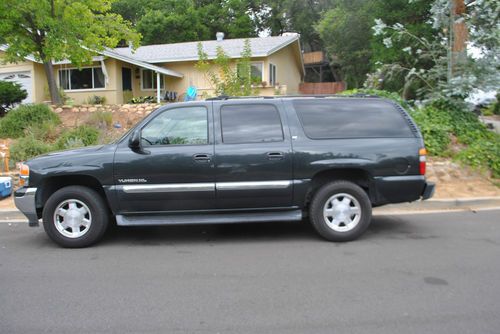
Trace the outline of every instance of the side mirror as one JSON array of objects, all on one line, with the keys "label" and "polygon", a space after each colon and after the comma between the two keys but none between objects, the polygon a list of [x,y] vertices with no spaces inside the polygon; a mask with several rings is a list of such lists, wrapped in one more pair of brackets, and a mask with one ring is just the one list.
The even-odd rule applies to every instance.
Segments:
[{"label": "side mirror", "polygon": [[129,142],[128,145],[131,149],[136,150],[140,150],[141,146],[141,133],[140,129],[136,129],[131,135],[129,138]]}]

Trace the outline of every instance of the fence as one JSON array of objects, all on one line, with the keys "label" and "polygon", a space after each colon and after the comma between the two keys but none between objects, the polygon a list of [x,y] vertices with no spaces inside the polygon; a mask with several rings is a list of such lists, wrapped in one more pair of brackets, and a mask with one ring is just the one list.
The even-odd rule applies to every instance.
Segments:
[{"label": "fence", "polygon": [[311,83],[308,82],[299,84],[299,90],[301,94],[308,94],[306,95],[315,94],[335,94],[344,91],[346,88],[345,82],[331,82]]}]

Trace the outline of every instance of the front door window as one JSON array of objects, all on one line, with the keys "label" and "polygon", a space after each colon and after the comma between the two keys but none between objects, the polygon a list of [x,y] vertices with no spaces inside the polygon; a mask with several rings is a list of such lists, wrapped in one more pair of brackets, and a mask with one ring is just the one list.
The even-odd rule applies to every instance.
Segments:
[{"label": "front door window", "polygon": [[143,145],[147,146],[170,145],[200,145],[208,143],[208,130],[207,109],[203,107],[185,107],[167,110],[155,118],[143,128],[141,137]]}]

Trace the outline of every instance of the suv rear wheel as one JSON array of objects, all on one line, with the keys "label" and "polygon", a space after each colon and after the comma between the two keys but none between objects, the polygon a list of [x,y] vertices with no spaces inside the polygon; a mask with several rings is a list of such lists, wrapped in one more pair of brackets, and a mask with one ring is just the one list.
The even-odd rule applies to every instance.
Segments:
[{"label": "suv rear wheel", "polygon": [[89,188],[81,186],[69,186],[60,189],[50,196],[45,205],[43,211],[43,225],[46,232],[51,239],[58,244],[64,247],[74,248],[90,246],[101,239],[108,225],[109,220],[108,211],[103,199],[97,192]]},{"label": "suv rear wheel", "polygon": [[310,206],[309,213],[311,222],[316,231],[324,238],[331,241],[350,241],[356,239],[364,232],[371,222],[371,218],[372,210],[370,201],[365,191],[357,185],[348,181],[336,181],[327,184],[320,188],[314,195]]}]

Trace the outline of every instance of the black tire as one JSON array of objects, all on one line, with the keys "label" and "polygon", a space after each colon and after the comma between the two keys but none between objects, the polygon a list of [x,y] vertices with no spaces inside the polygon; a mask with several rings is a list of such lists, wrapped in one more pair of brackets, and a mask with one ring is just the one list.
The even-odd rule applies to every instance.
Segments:
[{"label": "black tire", "polygon": [[[80,248],[89,246],[100,240],[104,234],[109,224],[109,211],[101,195],[94,190],[83,186],[69,186],[60,189],[50,196],[45,205],[43,211],[43,225],[46,233],[54,242],[63,247],[72,248]],[[83,203],[87,208],[83,210],[88,212],[87,216],[82,215],[82,217],[90,217],[90,225],[87,230],[85,227],[78,227],[78,230],[81,230],[85,233],[79,237],[69,237],[62,234],[56,226],[55,211],[59,205],[70,200],[74,200],[79,203]],[[68,234],[74,233],[71,227],[67,231]]]},{"label": "black tire", "polygon": [[[330,241],[337,241],[339,242],[355,240],[362,235],[369,225],[371,221],[372,211],[371,203],[367,194],[360,186],[348,181],[336,181],[324,185],[315,193],[310,204],[309,211],[310,220],[313,226],[320,236]],[[354,213],[353,215],[347,214],[343,216],[338,215],[337,217],[345,217],[349,216],[351,221],[357,221],[350,230],[347,224],[341,223],[337,229],[341,229],[345,227],[346,231],[339,231],[335,230],[331,227],[335,216],[327,223],[327,218],[324,217],[324,211],[325,207],[331,198],[335,196],[335,200],[343,199],[342,194],[347,194],[347,201],[351,202],[340,209],[350,213],[351,208],[359,207],[359,219]],[[333,204],[330,208],[327,209],[333,208]]]}]

